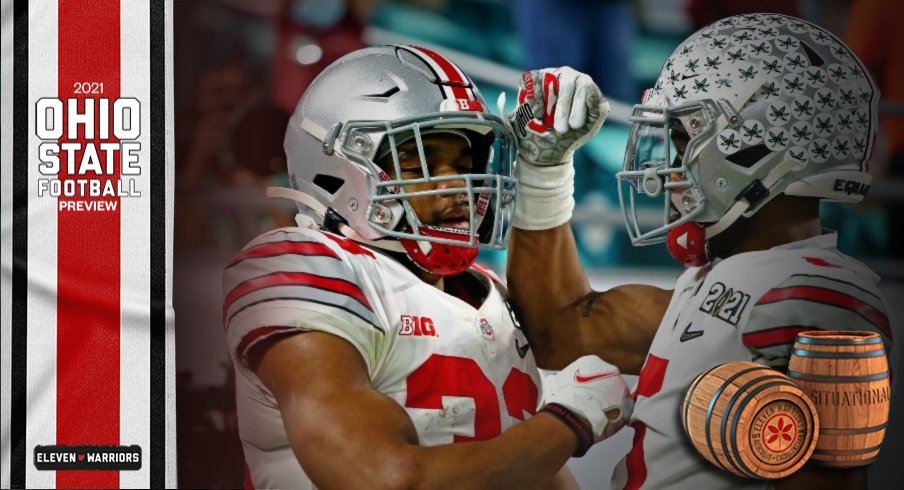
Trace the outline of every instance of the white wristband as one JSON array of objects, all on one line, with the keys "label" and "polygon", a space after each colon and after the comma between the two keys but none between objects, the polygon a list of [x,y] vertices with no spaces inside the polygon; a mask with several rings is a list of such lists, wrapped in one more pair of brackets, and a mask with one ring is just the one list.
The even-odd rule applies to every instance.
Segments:
[{"label": "white wristband", "polygon": [[529,163],[518,157],[515,173],[518,182],[518,188],[513,225],[517,228],[527,230],[542,230],[551,229],[568,222],[571,218],[575,202],[573,197],[574,187],[574,167],[570,160],[562,164],[541,166]]}]

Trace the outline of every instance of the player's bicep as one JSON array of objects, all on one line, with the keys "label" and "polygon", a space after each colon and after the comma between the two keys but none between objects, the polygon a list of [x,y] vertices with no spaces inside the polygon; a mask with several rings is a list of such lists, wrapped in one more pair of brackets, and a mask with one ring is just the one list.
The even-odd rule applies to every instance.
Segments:
[{"label": "player's bicep", "polygon": [[359,352],[345,340],[332,335],[319,332],[308,332],[277,339],[252,350],[256,375],[275,396],[293,451],[306,473],[318,487],[362,487],[378,475],[382,478],[392,478],[393,469],[405,464],[404,450],[418,444],[415,428],[403,409],[391,399],[376,391],[370,383],[366,365]]},{"label": "player's bicep", "polygon": [[385,331],[374,309],[356,270],[324,241],[322,235],[284,232],[278,231],[258,238],[231,260],[224,271],[223,282],[224,303],[223,318],[230,355],[240,370],[246,369],[246,352],[257,343],[271,337],[287,335],[306,330],[322,331],[344,339],[356,347],[371,369],[377,364]]},{"label": "player's bicep", "polygon": [[638,374],[651,344],[671,300],[672,292],[648,285],[623,285],[601,292],[591,292],[579,301],[569,306],[554,339],[546,339],[554,344],[549,349],[549,356],[542,367],[549,369],[560,369],[580,356],[594,354],[617,366],[623,373]]},{"label": "player's bicep", "polygon": [[756,301],[741,329],[741,341],[754,355],[754,360],[777,369],[787,368],[792,346],[799,332],[811,330],[846,330],[878,333],[888,353],[892,343],[890,323],[885,302],[876,292],[841,279],[810,275],[795,275],[767,292]]}]

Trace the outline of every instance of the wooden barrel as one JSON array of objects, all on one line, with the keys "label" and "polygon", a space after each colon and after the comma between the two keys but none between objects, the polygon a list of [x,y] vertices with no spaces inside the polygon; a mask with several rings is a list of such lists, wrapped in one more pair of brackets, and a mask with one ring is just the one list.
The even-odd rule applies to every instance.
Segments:
[{"label": "wooden barrel", "polygon": [[685,430],[696,449],[709,461],[721,469],[745,478],[772,479],[785,477],[795,472],[808,460],[816,445],[819,423],[813,404],[797,385],[786,376],[759,364],[743,362],[735,362],[716,366],[700,374],[687,389],[680,415]]},{"label": "wooden barrel", "polygon": [[800,332],[794,345],[789,364],[789,376],[796,381],[815,404],[821,425],[818,444],[811,459],[824,465],[836,467],[849,467],[866,465],[876,460],[884,436],[889,410],[890,389],[887,360],[881,339],[877,333],[836,331]]}]

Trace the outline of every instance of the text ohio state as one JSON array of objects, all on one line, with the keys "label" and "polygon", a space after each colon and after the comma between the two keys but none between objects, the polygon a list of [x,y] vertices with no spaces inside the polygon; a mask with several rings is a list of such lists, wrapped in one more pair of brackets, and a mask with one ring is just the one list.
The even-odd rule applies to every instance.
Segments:
[{"label": "text ohio state", "polygon": [[[140,197],[133,177],[142,174],[139,163],[141,107],[136,98],[119,98],[112,102],[109,98],[77,99],[40,98],[36,103],[35,122],[36,135],[41,141],[38,151],[39,173],[49,178],[38,178],[38,197],[96,197],[105,198]],[[104,202],[61,202],[60,209],[85,210],[107,210]],[[66,176],[60,179],[61,171]]]}]

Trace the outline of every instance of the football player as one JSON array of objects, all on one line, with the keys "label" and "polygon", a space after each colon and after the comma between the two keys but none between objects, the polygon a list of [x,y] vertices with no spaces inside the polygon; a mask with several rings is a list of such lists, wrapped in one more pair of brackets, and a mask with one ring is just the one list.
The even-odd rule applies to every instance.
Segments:
[{"label": "football player", "polygon": [[[785,370],[797,332],[820,329],[877,331],[889,351],[893,335],[887,305],[877,286],[879,277],[864,265],[836,250],[836,232],[820,228],[819,201],[859,202],[870,185],[869,160],[876,130],[878,91],[862,63],[836,36],[810,23],[788,16],[755,14],[725,18],[688,37],[667,60],[655,85],[633,110],[631,131],[623,170],[616,175],[629,235],[636,246],[665,242],[672,255],[686,266],[672,291],[646,285],[624,285],[602,292],[592,291],[580,263],[569,223],[572,209],[573,169],[567,152],[557,159],[531,153],[546,136],[542,131],[515,131],[519,149],[519,194],[508,266],[511,296],[522,309],[524,325],[541,368],[558,369],[582,354],[596,354],[626,373],[640,373],[630,425],[634,428],[634,446],[613,472],[612,488],[766,488],[772,482],[740,479],[706,462],[688,442],[679,422],[679,403],[692,380],[707,368],[731,361],[752,361]],[[844,485],[863,489],[864,469],[819,471],[808,468],[774,485],[779,488],[818,480],[824,489]],[[547,73],[533,72],[533,112],[549,101],[548,93],[535,87]],[[589,88],[584,94],[589,100],[601,97]]]},{"label": "football player", "polygon": [[582,357],[542,383],[533,355],[506,298],[506,290],[493,274],[473,263],[479,248],[503,248],[510,232],[515,187],[512,173],[512,136],[503,119],[490,113],[475,85],[455,64],[431,50],[410,46],[387,46],[358,50],[327,67],[308,88],[290,121],[285,140],[292,189],[272,189],[271,195],[293,199],[299,204],[298,227],[270,231],[253,240],[227,265],[224,276],[224,324],[229,352],[238,373],[236,384],[239,429],[251,481],[256,488],[368,488],[575,487],[575,482],[563,464],[624,424],[632,404],[619,371],[595,356]]}]

